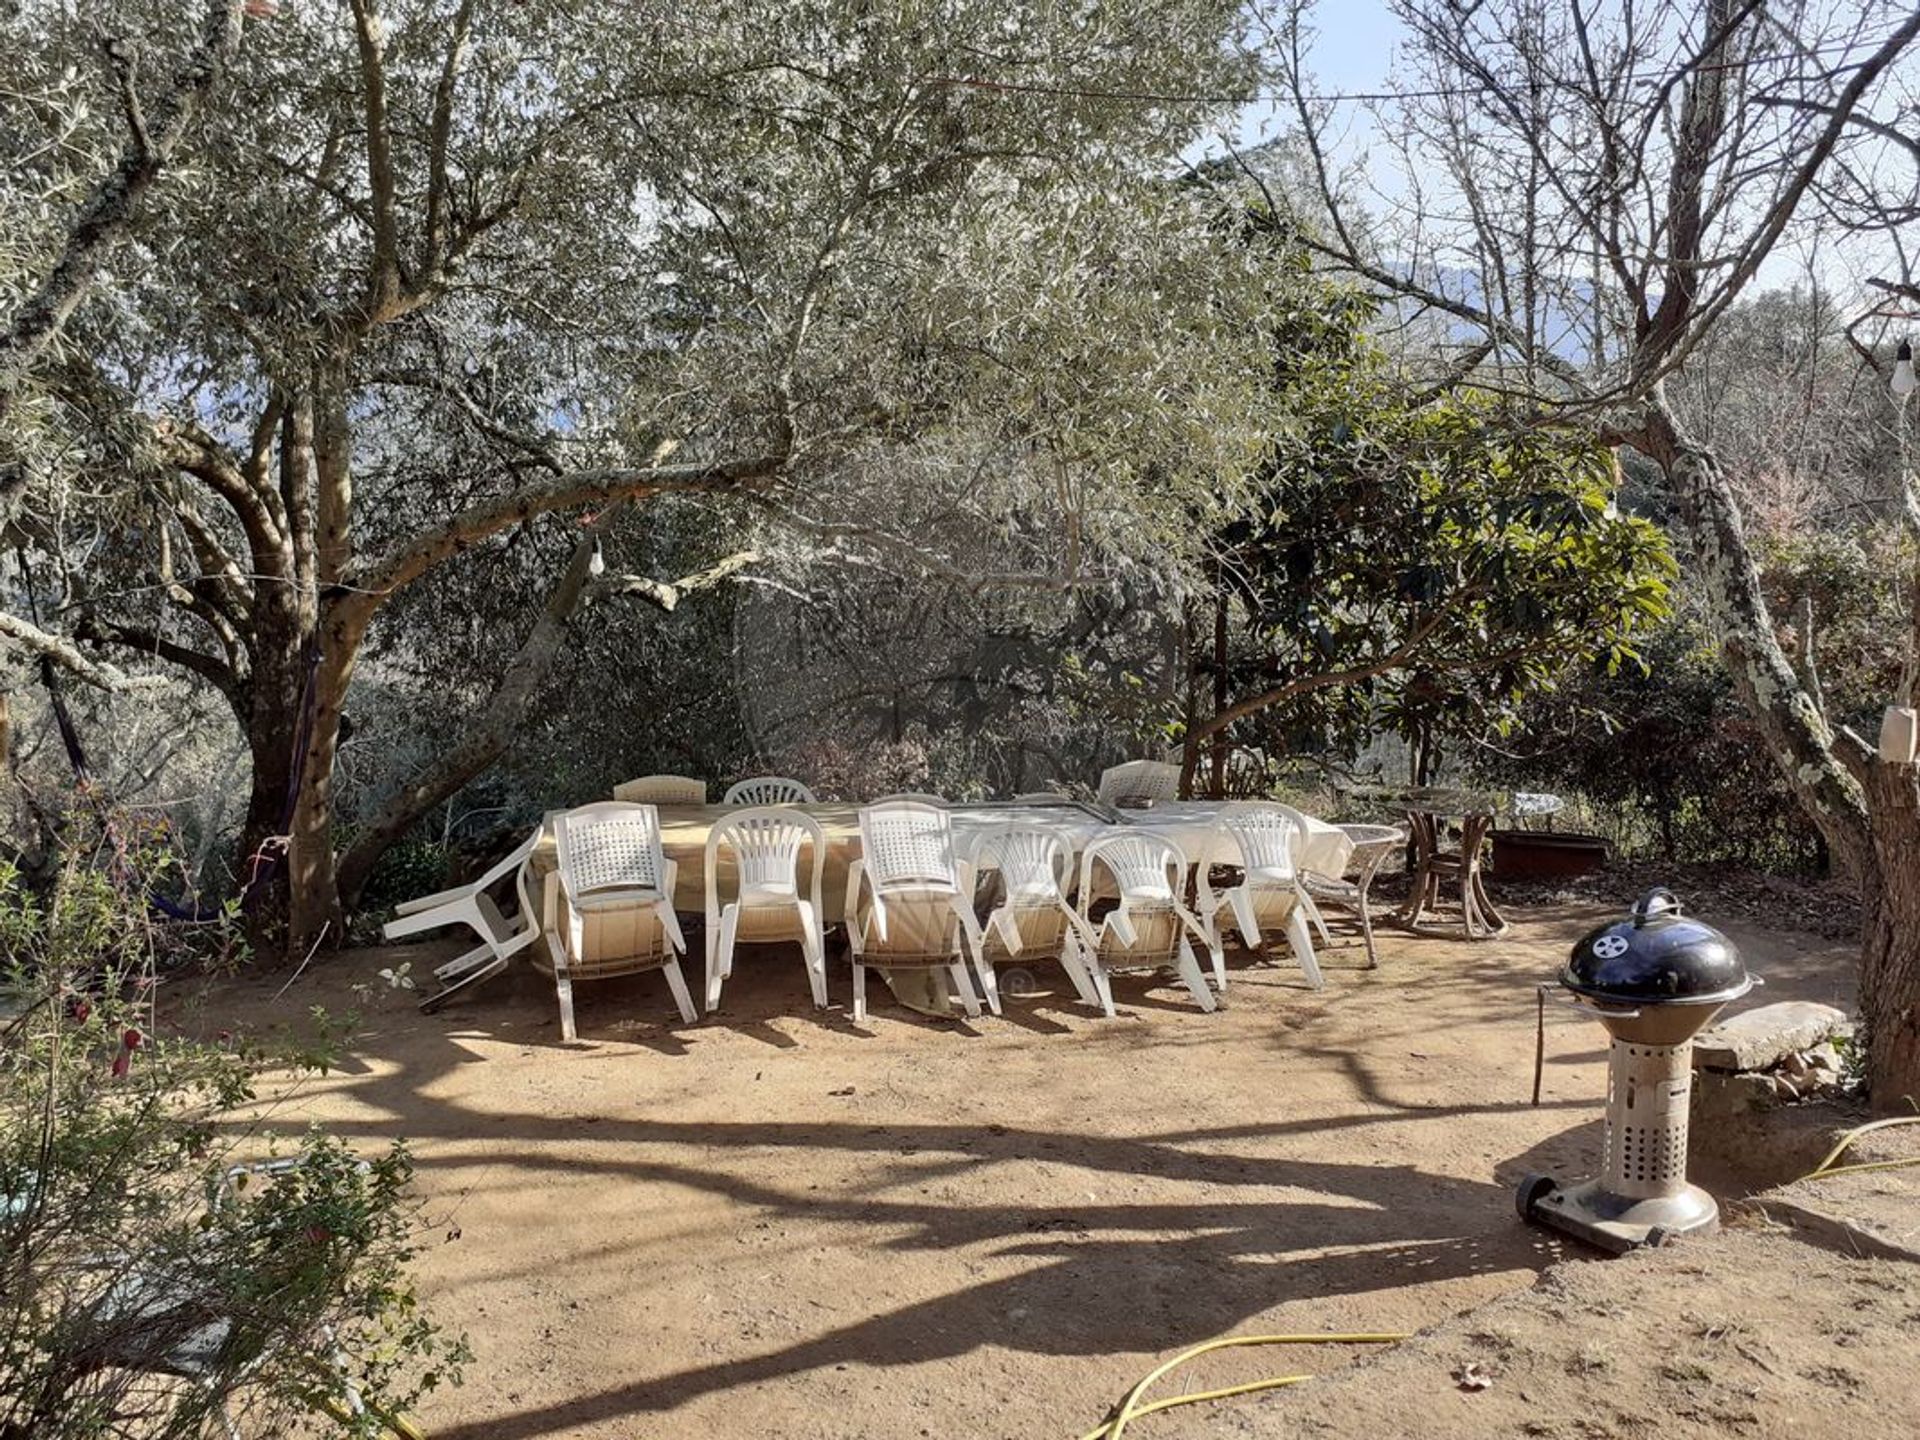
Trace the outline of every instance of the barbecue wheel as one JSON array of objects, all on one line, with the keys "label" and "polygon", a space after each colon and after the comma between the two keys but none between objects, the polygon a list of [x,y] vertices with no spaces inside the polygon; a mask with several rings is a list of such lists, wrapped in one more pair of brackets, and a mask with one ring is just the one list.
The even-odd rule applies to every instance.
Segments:
[{"label": "barbecue wheel", "polygon": [[1553,1177],[1537,1173],[1529,1173],[1522,1178],[1515,1191],[1515,1208],[1522,1221],[1532,1221],[1535,1205],[1557,1187]]}]

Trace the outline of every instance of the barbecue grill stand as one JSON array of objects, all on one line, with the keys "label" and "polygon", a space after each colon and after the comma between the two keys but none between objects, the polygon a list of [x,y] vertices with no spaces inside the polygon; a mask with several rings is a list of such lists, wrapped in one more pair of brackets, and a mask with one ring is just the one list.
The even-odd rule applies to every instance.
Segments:
[{"label": "barbecue grill stand", "polygon": [[1732,942],[1715,929],[1685,917],[1671,891],[1656,888],[1640,898],[1626,919],[1599,927],[1576,943],[1558,981],[1573,997],[1568,1002],[1601,1022],[1611,1037],[1602,1175],[1572,1184],[1531,1173],[1517,1187],[1515,1203],[1522,1220],[1552,1228],[1616,1254],[1718,1229],[1718,1207],[1709,1193],[1685,1180],[1693,1038],[1728,1002],[1746,994],[1758,980],[1748,974]]}]

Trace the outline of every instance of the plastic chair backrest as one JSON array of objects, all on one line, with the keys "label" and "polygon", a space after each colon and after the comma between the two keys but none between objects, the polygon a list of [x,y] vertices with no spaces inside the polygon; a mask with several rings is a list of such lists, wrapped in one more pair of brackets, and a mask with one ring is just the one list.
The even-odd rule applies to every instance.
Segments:
[{"label": "plastic chair backrest", "polygon": [[958,868],[949,815],[943,808],[919,801],[887,801],[864,807],[859,814],[864,874],[876,890],[959,890]]},{"label": "plastic chair backrest", "polygon": [[697,805],[706,804],[707,788],[704,780],[669,774],[653,774],[624,782],[614,787],[613,800],[626,802],[679,805],[684,804]]},{"label": "plastic chair backrest", "polygon": [[924,792],[899,792],[874,799],[867,803],[871,806],[883,806],[897,804],[915,804],[944,809],[951,803],[944,797]]},{"label": "plastic chair backrest", "polygon": [[1014,821],[983,835],[975,844],[973,853],[978,861],[991,853],[996,863],[1003,890],[1008,900],[1051,900],[1061,898],[1072,867],[1073,849],[1071,838],[1054,827],[1038,823]]},{"label": "plastic chair backrest", "polygon": [[1169,800],[1177,798],[1181,772],[1179,766],[1151,760],[1135,760],[1111,767],[1102,772],[1097,797],[1102,804],[1120,805],[1132,802]]},{"label": "plastic chair backrest", "polygon": [[1290,884],[1295,878],[1294,846],[1304,827],[1297,813],[1279,805],[1265,804],[1234,805],[1221,816],[1220,825],[1234,840],[1238,847],[1249,884]]},{"label": "plastic chair backrest", "polygon": [[1124,905],[1173,905],[1177,899],[1177,887],[1183,883],[1189,866],[1184,853],[1177,844],[1164,836],[1140,831],[1122,831],[1105,834],[1089,844],[1081,855],[1080,904],[1086,908],[1095,896],[1093,873],[1096,863],[1106,867]]},{"label": "plastic chair backrest", "polygon": [[557,866],[569,892],[577,898],[603,890],[628,889],[662,892],[664,869],[657,810],[653,805],[611,801],[592,804],[559,814],[555,822]]},{"label": "plastic chair backrest", "polygon": [[812,843],[816,881],[825,860],[826,840],[821,824],[801,811],[780,807],[742,809],[717,821],[710,830],[706,846],[706,873],[710,877],[717,876],[717,856],[723,845],[733,853],[738,873],[738,896],[744,901],[757,894],[790,896],[798,893],[800,852],[805,845]]},{"label": "plastic chair backrest", "polygon": [[760,776],[741,780],[730,787],[724,794],[722,803],[726,805],[763,806],[816,803],[816,796],[807,785],[795,779],[773,776]]}]

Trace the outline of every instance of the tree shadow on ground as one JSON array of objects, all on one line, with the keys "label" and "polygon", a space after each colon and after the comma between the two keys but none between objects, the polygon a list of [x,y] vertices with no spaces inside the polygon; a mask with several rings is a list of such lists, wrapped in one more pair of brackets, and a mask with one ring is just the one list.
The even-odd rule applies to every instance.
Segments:
[{"label": "tree shadow on ground", "polygon": [[[1504,1186],[1429,1174],[1412,1167],[1241,1157],[1187,1147],[1216,1140],[1223,1131],[1204,1130],[1133,1139],[975,1126],[796,1124],[687,1125],[645,1121],[603,1122],[600,1135],[633,1152],[587,1164],[635,1183],[713,1191],[769,1220],[843,1223],[877,1250],[906,1251],[983,1247],[996,1258],[1029,1261],[1020,1271],[911,1303],[864,1310],[857,1254],[847,1257],[848,1309],[861,1312],[827,1332],[761,1354],[728,1358],[436,1432],[444,1440],[526,1440],[672,1410],[705,1396],[832,1367],[909,1365],[955,1356],[988,1345],[1062,1357],[1144,1351],[1225,1332],[1275,1305],[1542,1266],[1558,1251],[1553,1240],[1517,1224]],[[1193,1203],[973,1206],[887,1196],[906,1173],[894,1159],[950,1151],[955,1174],[986,1160],[1045,1159],[1090,1170],[1233,1187],[1251,1198],[1196,1197]],[[852,1150],[879,1160],[860,1194],[793,1193],[771,1181],[649,1156],[694,1145]],[[540,1165],[538,1151],[514,1152],[511,1129],[488,1163]],[[911,1173],[922,1183],[943,1173],[920,1162]],[[1270,1199],[1273,1186],[1315,1198]],[[1254,1126],[1224,1133],[1259,1136],[1269,1128]]]}]

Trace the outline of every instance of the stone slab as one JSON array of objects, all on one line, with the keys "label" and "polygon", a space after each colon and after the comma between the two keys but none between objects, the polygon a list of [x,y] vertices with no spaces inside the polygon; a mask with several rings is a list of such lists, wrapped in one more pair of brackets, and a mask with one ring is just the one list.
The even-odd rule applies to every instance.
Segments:
[{"label": "stone slab", "polygon": [[1810,1049],[1849,1027],[1848,1016],[1836,1007],[1807,1001],[1788,1001],[1761,1006],[1729,1016],[1702,1032],[1695,1040],[1693,1059],[1694,1068],[1735,1073],[1766,1069],[1791,1053]]}]

